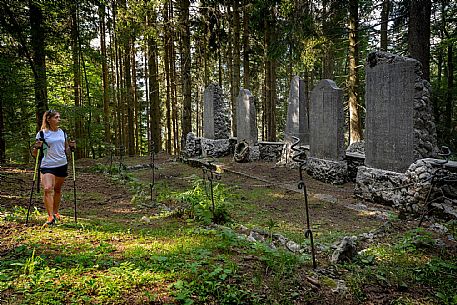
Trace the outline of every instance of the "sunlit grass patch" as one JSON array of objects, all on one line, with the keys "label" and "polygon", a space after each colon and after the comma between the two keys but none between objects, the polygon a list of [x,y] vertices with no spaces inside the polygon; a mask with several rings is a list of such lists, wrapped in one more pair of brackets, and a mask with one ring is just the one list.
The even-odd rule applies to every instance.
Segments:
[{"label": "sunlit grass patch", "polygon": [[23,196],[12,195],[0,194],[0,200],[7,199],[12,199],[21,200],[27,197],[25,195]]},{"label": "sunlit grass patch", "polygon": [[[62,304],[85,300],[89,302],[102,303],[116,303],[125,292],[135,290],[142,286],[153,287],[157,295],[168,294],[168,284],[176,278],[175,270],[180,270],[181,275],[187,273],[188,267],[196,259],[206,258],[209,252],[205,249],[220,245],[211,241],[217,237],[197,234],[190,229],[180,230],[181,233],[170,232],[171,238],[155,238],[143,231],[131,233],[96,231],[99,227],[89,225],[83,228],[55,227],[50,230],[25,230],[17,240],[23,243],[9,258],[9,262],[3,262],[1,269],[7,272],[1,274],[0,279],[6,281],[1,283],[1,287],[13,289],[16,297],[22,297],[25,303],[47,303],[47,299],[54,294],[53,301]],[[159,285],[161,293],[156,292]],[[198,264],[206,264],[203,260]],[[148,298],[154,298],[151,294]]]},{"label": "sunlit grass patch", "polygon": [[23,295],[25,303],[59,304],[78,303],[82,301],[93,303],[108,303],[112,304],[119,303],[125,293],[130,290],[145,286],[162,286],[166,289],[165,283],[171,278],[170,273],[153,272],[139,268],[130,262],[126,261],[104,270],[75,268],[71,269],[58,269],[45,266],[41,269],[37,270],[32,274],[23,274],[18,277],[17,280],[12,282],[11,287]]},{"label": "sunlit grass patch", "polygon": [[154,239],[150,238],[144,239],[140,241],[134,240],[130,240],[127,242],[120,245],[124,258],[142,258],[157,255],[171,255],[191,253],[193,250],[205,247],[211,247],[211,239],[206,236],[195,235],[193,236],[183,236],[179,237]]},{"label": "sunlit grass patch", "polygon": [[364,250],[353,265],[348,265],[351,272],[348,278],[348,282],[354,294],[364,299],[363,287],[371,285],[379,285],[393,288],[399,291],[413,291],[418,290],[422,292],[425,286],[431,291],[433,296],[443,304],[454,304],[457,300],[457,294],[455,290],[455,280],[457,277],[457,263],[453,260],[449,260],[449,254],[443,253],[444,257],[433,255],[425,249],[435,248],[434,241],[429,233],[420,228],[408,231],[404,234],[395,237],[395,242],[391,244],[383,244],[375,245]]}]

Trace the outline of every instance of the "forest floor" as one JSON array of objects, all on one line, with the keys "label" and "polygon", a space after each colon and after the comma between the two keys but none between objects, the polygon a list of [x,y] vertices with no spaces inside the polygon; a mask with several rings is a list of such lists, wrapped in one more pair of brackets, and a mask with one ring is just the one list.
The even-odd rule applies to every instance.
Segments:
[{"label": "forest floor", "polygon": [[[202,191],[196,182],[202,175],[202,169],[182,162],[165,154],[159,154],[155,160],[153,201],[149,193],[153,174],[147,157],[116,159],[82,159],[76,161],[77,225],[74,221],[73,179],[71,172],[64,186],[61,211],[64,218],[57,226],[41,229],[46,217],[41,199],[42,193],[33,195],[33,206],[29,224],[24,225],[32,185],[33,165],[2,165],[0,169],[0,303],[13,304],[53,303],[110,304],[336,304],[457,304],[455,281],[457,277],[457,262],[456,223],[427,219],[419,229],[417,218],[400,219],[398,212],[389,207],[364,201],[354,197],[352,182],[339,186],[322,183],[305,175],[309,206],[309,218],[315,243],[317,268],[313,268],[309,240],[305,238],[306,216],[303,190],[298,188],[298,169],[279,167],[270,162],[236,163],[229,157],[213,160],[224,169],[219,180],[214,180],[216,201],[224,201],[223,209],[230,221],[223,226],[209,226],[193,220],[200,211],[204,221],[205,211],[195,210],[194,201]],[[357,236],[355,243],[359,254],[352,261],[339,264],[330,263],[335,246],[344,236]],[[280,234],[301,247],[295,253],[286,247],[274,249],[268,246],[274,233]],[[240,238],[246,230],[253,232],[267,232],[263,242]],[[115,272],[120,267],[122,276]]]}]

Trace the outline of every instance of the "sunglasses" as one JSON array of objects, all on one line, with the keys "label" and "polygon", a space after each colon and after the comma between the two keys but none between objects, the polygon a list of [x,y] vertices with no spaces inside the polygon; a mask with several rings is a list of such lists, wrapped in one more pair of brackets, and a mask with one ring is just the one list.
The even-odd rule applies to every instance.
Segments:
[{"label": "sunglasses", "polygon": [[46,111],[46,116],[49,117],[54,114],[58,112],[52,109],[48,109],[50,110]]}]

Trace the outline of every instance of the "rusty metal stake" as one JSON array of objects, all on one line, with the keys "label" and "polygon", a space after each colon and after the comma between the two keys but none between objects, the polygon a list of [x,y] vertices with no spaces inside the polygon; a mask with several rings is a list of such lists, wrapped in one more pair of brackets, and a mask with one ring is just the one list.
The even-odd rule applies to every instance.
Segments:
[{"label": "rusty metal stake", "polygon": [[303,150],[296,147],[300,141],[296,136],[292,138],[296,141],[291,145],[291,149],[298,153],[292,157],[292,160],[299,163],[299,176],[300,180],[298,184],[298,189],[303,189],[303,193],[305,201],[306,224],[305,237],[310,239],[312,259],[313,263],[314,270],[317,266],[316,262],[313,235],[311,228],[309,216],[309,209],[306,185],[304,181],[302,172],[305,165],[306,160],[301,158],[307,153]]},{"label": "rusty metal stake", "polygon": [[[212,207],[211,211],[212,211],[213,220],[214,222],[215,214],[215,205],[214,196],[213,181],[215,180],[219,180],[221,179],[221,175],[217,170],[213,169],[213,163],[212,165],[213,160],[209,161],[208,162],[208,166],[202,166],[203,178],[203,179],[205,190],[206,195],[211,199]],[[206,180],[208,180],[210,185],[210,194],[208,194]]]}]

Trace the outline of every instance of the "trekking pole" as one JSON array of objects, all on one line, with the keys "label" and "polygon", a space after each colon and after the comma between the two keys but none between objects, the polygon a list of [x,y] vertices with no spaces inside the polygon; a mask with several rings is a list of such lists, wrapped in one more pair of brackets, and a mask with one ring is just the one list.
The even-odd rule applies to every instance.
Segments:
[{"label": "trekking pole", "polygon": [[37,176],[38,166],[40,155],[41,150],[38,150],[36,157],[35,164],[33,179],[32,186],[30,194],[29,203],[26,218],[26,224],[28,224],[28,221],[31,207],[35,183]]},{"label": "trekking pole", "polygon": [[72,162],[73,180],[74,200],[74,217],[75,223],[77,223],[77,219],[76,196],[76,184],[75,167],[75,155],[74,150],[75,150],[72,146],[71,148],[72,158]]}]

